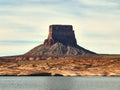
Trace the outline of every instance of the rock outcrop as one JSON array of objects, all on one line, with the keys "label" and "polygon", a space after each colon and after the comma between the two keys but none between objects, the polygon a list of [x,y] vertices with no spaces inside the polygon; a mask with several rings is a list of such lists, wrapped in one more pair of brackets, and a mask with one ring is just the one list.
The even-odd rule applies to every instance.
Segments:
[{"label": "rock outcrop", "polygon": [[50,24],[49,31],[48,40],[47,38],[44,42],[44,45],[52,45],[58,42],[59,42],[65,45],[69,45],[73,46],[77,45],[77,43],[75,37],[75,36],[72,25],[51,25]]},{"label": "rock outcrop", "polygon": [[9,60],[4,60],[8,58],[6,58],[5,59],[0,61],[0,76],[25,76],[23,75],[32,76],[54,76],[58,75],[65,76],[120,76],[120,55],[94,55],[90,56],[83,56],[71,57],[67,57],[51,58],[50,60],[46,60],[42,61],[40,60],[35,60],[35,59],[31,61],[29,60],[14,60],[14,59],[7,61]]},{"label": "rock outcrop", "polygon": [[48,37],[44,42],[44,44],[38,46],[31,50],[27,53],[24,55],[31,56],[73,56],[86,55],[95,54],[94,52],[87,50],[82,47],[77,45],[77,43],[73,29],[72,25],[50,25],[49,29],[49,33]]}]

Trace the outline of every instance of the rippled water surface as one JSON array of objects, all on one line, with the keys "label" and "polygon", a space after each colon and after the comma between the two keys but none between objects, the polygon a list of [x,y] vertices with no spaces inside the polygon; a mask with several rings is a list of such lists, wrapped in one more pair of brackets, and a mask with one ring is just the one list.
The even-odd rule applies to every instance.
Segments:
[{"label": "rippled water surface", "polygon": [[29,76],[31,77],[0,77],[0,90],[120,90],[120,77],[41,77],[37,76],[33,77]]}]

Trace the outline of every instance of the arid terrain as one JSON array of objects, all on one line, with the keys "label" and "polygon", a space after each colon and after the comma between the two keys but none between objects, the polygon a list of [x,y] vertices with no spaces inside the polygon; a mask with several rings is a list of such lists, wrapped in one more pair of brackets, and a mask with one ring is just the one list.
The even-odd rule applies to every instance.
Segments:
[{"label": "arid terrain", "polygon": [[5,57],[1,57],[0,60],[0,75],[4,75],[2,76],[9,75],[21,76],[26,75],[35,76],[39,75],[43,76],[47,75],[52,76],[120,76],[120,55],[101,55],[94,52],[86,49],[78,45],[77,42],[72,25],[50,25],[49,27],[49,31],[48,38],[44,40],[44,43],[37,46],[32,49],[26,53],[22,55]]},{"label": "arid terrain", "polygon": [[120,55],[95,55],[93,56],[84,56],[66,57],[48,57],[44,59],[46,59],[45,61],[42,57],[41,61],[40,58],[35,60],[35,57],[25,58],[24,56],[24,60],[18,60],[21,56],[3,57],[0,58],[0,75],[5,76],[9,75],[22,76],[26,75],[33,76],[120,76]]}]

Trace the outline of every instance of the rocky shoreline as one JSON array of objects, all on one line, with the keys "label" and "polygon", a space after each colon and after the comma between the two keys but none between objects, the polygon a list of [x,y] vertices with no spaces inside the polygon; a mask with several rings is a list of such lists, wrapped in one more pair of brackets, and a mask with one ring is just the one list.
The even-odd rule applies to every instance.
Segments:
[{"label": "rocky shoreline", "polygon": [[2,59],[4,58],[0,58],[0,76],[120,76],[120,56],[94,56],[84,57],[79,56],[75,57],[65,57],[51,58],[51,60],[19,60],[15,60],[12,56],[11,60],[9,56],[9,60],[5,60],[7,59],[5,57],[3,61]]}]

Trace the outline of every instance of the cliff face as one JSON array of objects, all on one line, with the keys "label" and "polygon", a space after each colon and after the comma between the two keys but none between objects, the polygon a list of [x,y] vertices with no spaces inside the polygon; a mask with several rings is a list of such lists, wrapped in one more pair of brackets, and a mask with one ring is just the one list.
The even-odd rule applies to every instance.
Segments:
[{"label": "cliff face", "polygon": [[50,25],[49,30],[48,38],[43,42],[45,43],[34,48],[24,55],[31,56],[75,56],[84,55],[95,54],[94,52],[87,50],[77,45],[77,43],[73,29],[72,25]]},{"label": "cliff face", "polygon": [[77,45],[77,43],[75,37],[75,36],[72,25],[50,25],[49,30],[48,40],[47,38],[44,42],[44,45],[50,45],[50,46],[58,42],[64,44],[65,45],[69,45],[73,46]]}]

